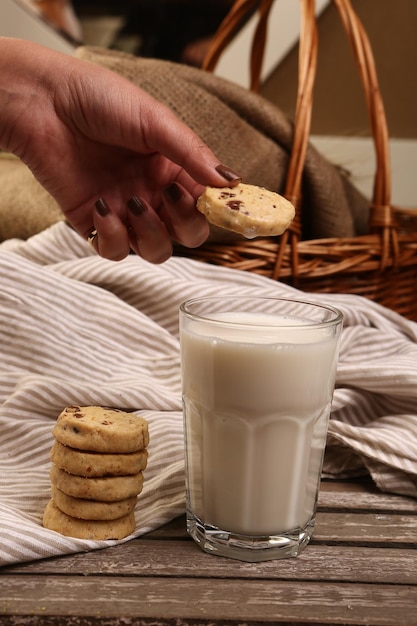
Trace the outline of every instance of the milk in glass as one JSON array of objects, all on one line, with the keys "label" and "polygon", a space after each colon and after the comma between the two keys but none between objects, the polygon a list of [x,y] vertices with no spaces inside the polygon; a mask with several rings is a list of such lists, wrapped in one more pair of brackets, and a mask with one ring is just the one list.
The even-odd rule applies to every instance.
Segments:
[{"label": "milk in glass", "polygon": [[306,528],[314,517],[336,369],[338,335],[331,326],[312,327],[304,317],[237,312],[221,312],[210,315],[210,325],[196,319],[182,325],[181,338],[184,413],[185,419],[188,505],[193,515],[203,524],[232,534],[256,537],[269,536]]}]

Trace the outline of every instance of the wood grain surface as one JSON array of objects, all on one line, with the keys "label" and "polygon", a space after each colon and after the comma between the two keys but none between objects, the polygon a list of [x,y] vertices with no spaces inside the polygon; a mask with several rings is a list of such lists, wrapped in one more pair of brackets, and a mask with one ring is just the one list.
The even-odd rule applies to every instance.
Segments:
[{"label": "wood grain surface", "polygon": [[0,624],[6,626],[94,626],[191,626],[282,624],[294,626],[320,625],[417,626],[417,502],[412,499],[380,493],[367,481],[345,482],[324,481],[322,485],[314,539],[298,558],[251,564],[203,553],[187,535],[183,516],[143,537],[106,549],[0,568]]}]

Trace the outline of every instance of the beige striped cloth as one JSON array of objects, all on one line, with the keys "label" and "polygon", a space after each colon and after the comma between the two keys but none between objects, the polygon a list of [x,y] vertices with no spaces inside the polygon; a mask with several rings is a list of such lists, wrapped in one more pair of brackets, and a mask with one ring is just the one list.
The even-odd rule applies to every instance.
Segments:
[{"label": "beige striped cloth", "polygon": [[[185,512],[184,473],[178,331],[178,307],[182,300],[202,294],[251,294],[299,297],[295,289],[249,273],[214,267],[180,257],[156,267],[133,255],[117,263],[100,258],[63,221],[27,241],[9,240],[0,245],[0,334],[1,340],[0,407],[0,565],[99,548],[113,543],[68,538],[42,528],[42,514],[50,495],[49,459],[54,421],[64,406],[75,404],[96,404],[135,410],[149,421],[151,440],[144,488],[136,507],[136,537]],[[330,302],[344,311],[345,320],[324,472],[337,477],[370,473],[381,489],[417,498],[417,324],[360,297],[342,295],[310,296],[310,300]]]}]

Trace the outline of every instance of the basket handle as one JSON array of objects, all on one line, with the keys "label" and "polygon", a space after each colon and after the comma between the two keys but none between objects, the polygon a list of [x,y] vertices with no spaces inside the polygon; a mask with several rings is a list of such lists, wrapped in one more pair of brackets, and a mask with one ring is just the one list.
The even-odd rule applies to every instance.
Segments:
[{"label": "basket handle", "polygon": [[236,0],[232,6],[229,12],[221,23],[209,47],[202,64],[202,69],[209,71],[214,70],[223,51],[229,44],[240,29],[241,25],[258,10],[258,23],[253,38],[250,56],[250,89],[255,92],[259,91],[260,85],[260,80],[267,35],[267,27],[270,10],[273,4],[274,0]]},{"label": "basket handle", "polygon": [[[399,253],[397,235],[397,229],[390,201],[391,187],[389,143],[386,119],[372,51],[367,35],[349,0],[333,0],[341,18],[345,30],[352,47],[364,89],[376,155],[376,169],[369,221],[370,230],[380,232],[382,245],[381,270],[385,268],[391,255],[395,266]],[[315,0],[300,0],[301,10],[301,20],[298,77],[298,89],[294,123],[294,136],[284,195],[296,205],[297,213],[294,222],[281,238],[273,277],[278,280],[286,243],[290,240],[292,251],[293,275],[296,279],[298,272],[297,243],[301,235],[301,183],[310,132],[314,84],[317,65],[317,28],[315,12]],[[237,0],[216,33],[203,64],[204,69],[213,71],[221,54],[233,37],[246,12],[252,12],[258,8],[259,20],[252,44],[251,55],[251,90],[258,91],[267,33],[267,23],[273,0]]]},{"label": "basket handle", "polygon": [[374,144],[376,157],[376,167],[369,225],[371,231],[379,231],[382,245],[381,264],[381,270],[385,269],[391,255],[393,260],[393,265],[397,266],[399,257],[398,230],[391,202],[391,175],[388,127],[382,98],[379,86],[375,63],[369,40],[362,24],[353,9],[349,0],[332,0],[338,10],[353,49],[364,88]]}]

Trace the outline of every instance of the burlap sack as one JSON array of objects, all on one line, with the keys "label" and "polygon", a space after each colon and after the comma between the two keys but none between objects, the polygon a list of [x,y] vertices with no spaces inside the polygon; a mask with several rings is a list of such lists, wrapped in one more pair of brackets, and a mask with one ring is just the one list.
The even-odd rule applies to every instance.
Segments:
[{"label": "burlap sack", "polygon": [[0,241],[15,238],[26,239],[64,218],[56,202],[50,195],[37,181],[29,169],[18,159],[12,155],[0,151]]},{"label": "burlap sack", "polygon": [[[76,50],[77,57],[106,67],[122,75],[168,106],[208,144],[220,160],[241,174],[245,182],[262,186],[279,192],[283,191],[293,132],[293,124],[277,107],[262,97],[235,84],[193,67],[160,60],[140,58],[125,53],[94,47],[84,46]],[[353,236],[367,232],[369,201],[360,194],[343,172],[329,162],[310,145],[307,154],[303,185],[303,238],[342,237]],[[57,208],[33,180],[28,181],[28,172],[23,170],[4,180],[0,200],[0,223],[4,210],[16,216],[16,221],[3,226],[0,233],[2,239],[14,236],[28,237],[31,228],[37,232],[60,218]],[[29,214],[41,204],[45,211],[35,217]],[[8,206],[4,206],[4,195],[8,197]]]}]

